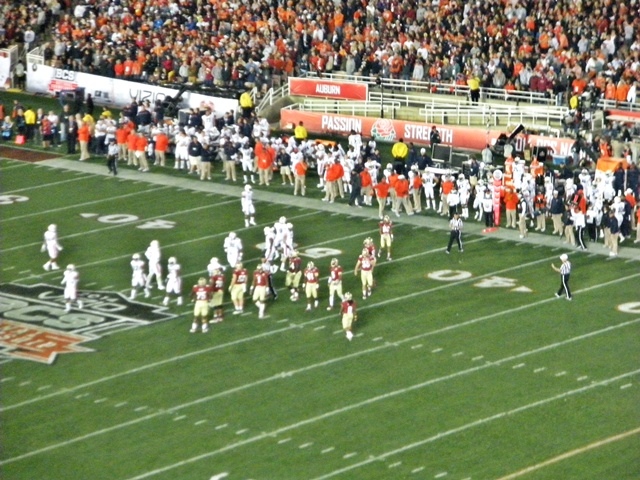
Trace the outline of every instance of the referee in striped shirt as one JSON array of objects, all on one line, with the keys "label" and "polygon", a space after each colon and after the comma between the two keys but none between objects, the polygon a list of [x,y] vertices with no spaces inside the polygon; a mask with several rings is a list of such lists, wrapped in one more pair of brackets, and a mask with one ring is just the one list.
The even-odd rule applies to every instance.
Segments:
[{"label": "referee in striped shirt", "polygon": [[463,252],[461,235],[463,224],[462,220],[458,212],[455,212],[452,218],[449,223],[450,227],[450,236],[446,252],[449,255],[454,241],[456,241],[460,252]]},{"label": "referee in striped shirt", "polygon": [[571,264],[568,259],[568,254],[563,254],[559,257],[562,262],[561,266],[558,268],[553,264],[551,265],[554,271],[560,273],[561,277],[561,284],[559,289],[555,296],[560,297],[564,294],[567,300],[572,301],[572,296],[569,285],[569,281],[571,270]]}]

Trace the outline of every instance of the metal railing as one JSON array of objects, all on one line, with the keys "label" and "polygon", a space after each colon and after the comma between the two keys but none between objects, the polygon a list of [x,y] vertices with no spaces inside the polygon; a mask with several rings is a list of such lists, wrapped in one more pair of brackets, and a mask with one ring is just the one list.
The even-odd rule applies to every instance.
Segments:
[{"label": "metal railing", "polygon": [[369,101],[352,101],[346,102],[338,100],[329,101],[321,99],[315,100],[309,99],[305,99],[302,104],[298,104],[300,110],[319,112],[326,113],[359,115],[362,116],[379,115],[383,117],[395,119],[396,110],[400,108],[400,102],[394,101],[386,102],[382,104]]}]

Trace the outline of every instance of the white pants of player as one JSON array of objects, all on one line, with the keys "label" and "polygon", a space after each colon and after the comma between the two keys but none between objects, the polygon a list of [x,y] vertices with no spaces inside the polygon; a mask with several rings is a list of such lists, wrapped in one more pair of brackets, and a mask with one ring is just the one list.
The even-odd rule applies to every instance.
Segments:
[{"label": "white pants of player", "polygon": [[240,261],[241,257],[241,251],[235,248],[228,248],[226,253],[227,255],[227,260],[230,266],[233,267]]},{"label": "white pants of player", "polygon": [[150,288],[153,280],[155,276],[157,282],[158,288],[162,290],[163,288],[161,273],[162,271],[160,262],[155,263],[149,262],[149,274],[147,275],[146,288]]},{"label": "white pants of player", "polygon": [[166,288],[166,292],[167,294],[171,294],[180,295],[181,293],[181,279],[179,278],[167,278]]}]

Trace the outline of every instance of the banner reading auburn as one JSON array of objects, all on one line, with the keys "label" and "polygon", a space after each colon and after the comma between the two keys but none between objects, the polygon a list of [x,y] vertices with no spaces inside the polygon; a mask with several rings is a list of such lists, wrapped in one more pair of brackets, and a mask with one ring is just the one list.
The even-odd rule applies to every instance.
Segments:
[{"label": "banner reading auburn", "polygon": [[327,81],[316,79],[306,79],[290,77],[288,80],[290,93],[292,95],[331,98],[337,99],[367,101],[368,97],[368,85],[364,83],[355,83]]}]

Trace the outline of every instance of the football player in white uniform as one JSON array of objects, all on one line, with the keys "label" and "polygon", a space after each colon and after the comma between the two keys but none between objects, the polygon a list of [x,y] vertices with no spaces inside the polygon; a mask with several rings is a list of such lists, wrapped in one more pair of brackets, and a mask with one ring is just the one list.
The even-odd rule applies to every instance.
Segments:
[{"label": "football player in white uniform", "polygon": [[265,257],[269,262],[273,262],[274,260],[278,258],[278,253],[275,247],[275,229],[272,227],[264,227],[263,231],[265,236],[265,247],[264,249],[265,253]]},{"label": "football player in white uniform", "polygon": [[285,267],[288,260],[292,255],[294,251],[294,239],[293,226],[290,222],[285,224],[285,229],[283,233],[283,239],[281,245],[281,265],[280,270],[284,272],[286,269]]},{"label": "football player in white uniform", "polygon": [[207,271],[209,276],[210,277],[214,276],[218,270],[220,271],[224,271],[225,267],[220,264],[219,259],[216,257],[211,257],[210,262],[207,267]]},{"label": "football player in white uniform", "polygon": [[166,293],[163,302],[165,306],[169,305],[171,293],[177,297],[177,305],[182,306],[181,286],[182,288],[181,267],[174,256],[168,259],[166,285]]},{"label": "football player in white uniform", "polygon": [[174,169],[189,169],[188,160],[188,146],[190,142],[190,138],[184,131],[180,131],[175,137],[174,141],[175,145],[175,160]]},{"label": "football player in white uniform", "polygon": [[155,277],[159,291],[164,289],[162,278],[161,253],[159,243],[157,240],[153,240],[145,252],[145,256],[148,261],[148,273],[145,288],[150,289],[153,278]]},{"label": "football player in white uniform", "polygon": [[145,262],[141,259],[140,254],[136,253],[132,255],[132,259],[130,263],[132,271],[131,290],[130,299],[135,299],[137,292],[137,288],[144,288],[144,293],[146,298],[150,297],[150,292],[146,285]]},{"label": "football player in white uniform", "polygon": [[64,311],[69,312],[74,301],[77,302],[77,307],[82,310],[83,306],[83,302],[77,298],[77,292],[79,280],[79,275],[73,264],[69,264],[66,269],[61,283],[65,285],[64,292],[64,297],[66,306]]},{"label": "football player in white uniform", "polygon": [[224,239],[224,251],[226,252],[228,264],[231,266],[234,266],[239,263],[242,259],[243,248],[241,240],[237,236],[235,232],[230,232],[228,236]]},{"label": "football player in white uniform", "polygon": [[275,236],[274,244],[276,249],[282,249],[282,243],[284,239],[285,231],[287,229],[286,224],[287,224],[287,220],[285,216],[281,216],[277,222],[275,222],[273,228],[274,228]]},{"label": "football player in white uniform", "polygon": [[251,183],[255,183],[255,165],[254,152],[250,145],[248,137],[244,137],[242,141],[243,143],[240,149],[242,170],[243,170],[243,180],[246,185],[250,178]]},{"label": "football player in white uniform", "polygon": [[425,208],[427,211],[431,208],[436,211],[435,190],[436,181],[434,173],[426,171],[422,174],[423,188],[426,201]]},{"label": "football player in white uniform", "polygon": [[49,260],[42,266],[46,270],[58,270],[59,267],[56,261],[59,253],[64,248],[58,243],[57,232],[57,226],[54,224],[49,225],[47,230],[44,234],[44,241],[41,248],[41,252],[48,251]]},{"label": "football player in white uniform", "polygon": [[256,225],[255,218],[255,209],[253,201],[253,193],[251,185],[246,184],[243,191],[241,195],[241,201],[242,211],[244,215],[245,223],[245,227],[249,227],[251,225]]}]

